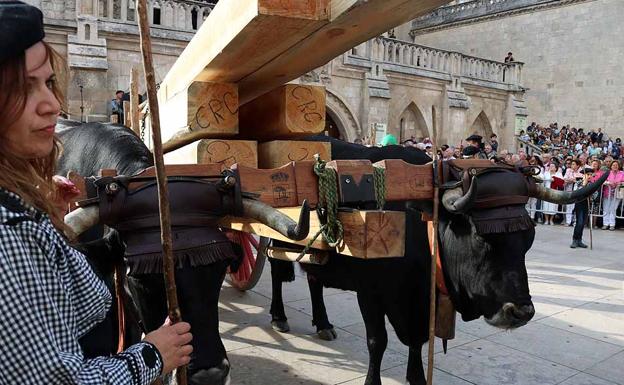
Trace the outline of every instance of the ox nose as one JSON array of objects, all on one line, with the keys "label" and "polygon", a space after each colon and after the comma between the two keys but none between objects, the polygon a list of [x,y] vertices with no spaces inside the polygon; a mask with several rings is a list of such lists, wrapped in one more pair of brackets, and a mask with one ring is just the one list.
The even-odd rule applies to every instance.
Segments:
[{"label": "ox nose", "polygon": [[524,305],[519,305],[508,303],[504,307],[505,313],[511,318],[521,321],[527,322],[532,319],[535,313],[534,307],[532,304]]}]

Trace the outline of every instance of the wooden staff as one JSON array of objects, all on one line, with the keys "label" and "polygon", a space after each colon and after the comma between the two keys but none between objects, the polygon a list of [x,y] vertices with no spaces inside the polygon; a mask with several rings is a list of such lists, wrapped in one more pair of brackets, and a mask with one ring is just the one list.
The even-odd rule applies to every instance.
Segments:
[{"label": "wooden staff", "polygon": [[[154,146],[153,153],[158,191],[161,233],[161,238],[163,249],[163,267],[168,307],[168,313],[171,323],[181,322],[181,315],[178,303],[175,279],[175,269],[173,257],[171,229],[167,181],[164,164],[158,105],[152,55],[150,31],[147,15],[147,0],[139,0],[137,4],[138,23],[139,27],[141,48],[143,59],[143,65],[151,116],[152,139]],[[178,385],[187,385],[185,366],[177,368],[176,377]]]},{"label": "wooden staff", "polygon": [[[439,181],[440,170],[434,169],[438,171],[434,173],[434,177],[439,179],[434,183],[433,212],[433,248],[431,256],[430,285],[429,330],[428,357],[427,380],[427,385],[433,385],[433,379],[434,354],[435,340],[436,308],[436,268],[437,264],[438,242],[439,203]],[[432,138],[431,138],[433,150],[433,163],[437,168],[439,159],[437,151],[437,112],[435,106],[432,106]]]}]

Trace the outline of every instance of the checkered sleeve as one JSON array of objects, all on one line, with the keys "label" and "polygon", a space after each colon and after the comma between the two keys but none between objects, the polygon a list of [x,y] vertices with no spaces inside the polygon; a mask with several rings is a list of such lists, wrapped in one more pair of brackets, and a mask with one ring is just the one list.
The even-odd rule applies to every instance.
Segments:
[{"label": "checkered sleeve", "polygon": [[[85,359],[78,341],[85,324],[96,324],[100,319],[111,299],[102,294],[102,285],[84,262],[83,256],[69,253],[67,247],[57,234],[50,236],[52,228],[49,222],[42,224],[27,220],[21,222],[18,217],[13,226],[0,223],[0,384],[112,384],[148,385],[162,372],[162,360],[155,346],[144,342],[134,345],[116,356]],[[91,290],[86,290],[85,282],[91,283]]]}]

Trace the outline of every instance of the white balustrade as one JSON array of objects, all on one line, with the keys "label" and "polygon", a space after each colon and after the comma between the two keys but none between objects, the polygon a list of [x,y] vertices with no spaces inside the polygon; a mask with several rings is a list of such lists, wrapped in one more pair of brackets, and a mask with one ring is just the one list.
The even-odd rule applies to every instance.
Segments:
[{"label": "white balustrade", "polygon": [[[384,37],[379,37],[372,40],[368,46],[368,50],[358,47],[351,51],[349,55],[367,58],[373,61],[402,66],[409,68],[415,68],[469,78],[476,80],[520,86],[522,63],[503,63],[466,55],[456,52],[441,50],[412,43]],[[491,1],[507,1],[505,0],[487,0]]]}]

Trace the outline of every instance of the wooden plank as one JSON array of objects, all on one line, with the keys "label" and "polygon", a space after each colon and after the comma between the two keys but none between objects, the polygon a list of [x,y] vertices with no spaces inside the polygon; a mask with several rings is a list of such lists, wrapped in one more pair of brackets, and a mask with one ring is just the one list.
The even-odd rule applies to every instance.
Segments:
[{"label": "wooden plank", "polygon": [[280,168],[274,169],[259,169],[242,166],[237,164],[231,168],[238,173],[242,191],[256,195],[258,200],[274,207],[290,207],[298,205],[297,190],[294,165],[291,163]]},{"label": "wooden plank", "polygon": [[139,106],[139,95],[138,88],[139,76],[137,67],[133,67],[131,71],[130,94],[130,111],[131,121],[130,125],[131,129],[135,132],[137,136],[140,136],[140,129]]},{"label": "wooden plank", "polygon": [[386,200],[392,201],[428,199],[433,199],[433,168],[431,163],[424,165],[413,165],[398,159],[393,159],[389,160],[383,160],[374,164],[375,167],[379,167],[385,169],[385,178]]},{"label": "wooden plank", "polygon": [[297,188],[297,204],[301,206],[306,199],[311,208],[315,208],[318,203],[318,178],[314,172],[313,168],[315,164],[315,161],[300,161],[294,162],[296,186]]},{"label": "wooden plank", "polygon": [[323,265],[327,263],[329,256],[326,251],[320,251],[312,249],[307,253],[300,258],[300,252],[296,251],[291,251],[287,249],[270,247],[267,250],[267,256],[271,258],[287,261],[305,263],[320,265]]},{"label": "wooden plank", "polygon": [[197,163],[215,163],[222,164],[224,168],[229,168],[236,163],[243,166],[257,168],[258,166],[258,148],[257,142],[253,141],[236,140],[206,139],[198,142],[197,157]]},{"label": "wooden plank", "polygon": [[351,255],[369,259],[375,258],[398,257],[404,256],[405,248],[405,215],[403,212],[385,211],[354,211],[352,212],[340,212],[339,217],[343,225],[344,233],[344,240],[337,250],[341,254]]},{"label": "wooden plank", "polygon": [[330,22],[325,24],[290,48],[281,52],[281,54],[268,63],[239,81],[239,96],[242,105],[273,89],[323,65],[352,48],[377,36],[395,27],[427,13],[449,2],[450,0],[337,0],[332,0],[330,6]]},{"label": "wooden plank", "polygon": [[[355,210],[351,212],[339,212],[339,218],[344,228],[344,242],[335,250],[342,254],[359,258],[372,259],[391,257],[400,257],[404,256],[405,226],[405,217],[403,212],[379,211],[359,211]],[[250,233],[298,245],[305,246],[318,231],[321,225],[316,212],[312,211],[310,217],[310,230],[308,238],[300,241],[292,241],[270,228],[251,219],[228,216],[220,219],[218,223],[221,227]],[[300,207],[290,207],[286,208],[278,208],[279,211],[296,221],[300,211]],[[312,248],[322,250],[333,250],[320,237],[312,244]]]},{"label": "wooden plank", "polygon": [[265,65],[286,50],[327,23],[329,19],[328,0],[299,0],[295,1],[273,0],[237,0],[235,1],[220,1],[215,7],[164,79],[159,92],[159,100],[163,103],[195,81],[236,82]]},{"label": "wooden plank", "polygon": [[287,84],[272,91],[241,107],[240,112],[240,131],[242,137],[262,140],[299,138],[321,133],[325,128],[325,118],[326,114],[325,101],[325,91],[324,87],[293,84]]},{"label": "wooden plank", "polygon": [[258,145],[258,163],[261,168],[276,168],[294,161],[314,160],[314,155],[319,154],[321,159],[327,161],[331,160],[331,144],[328,142],[302,141],[279,141],[264,142]]},{"label": "wooden plank", "polygon": [[163,128],[163,151],[167,153],[182,147],[199,139],[232,136],[238,134],[238,93],[236,84],[203,82],[196,81],[169,101],[161,105],[161,124]]},{"label": "wooden plank", "polygon": [[124,120],[123,123],[124,126],[128,127],[131,125],[130,118],[131,120],[130,109],[130,102],[128,101],[123,101]]}]

